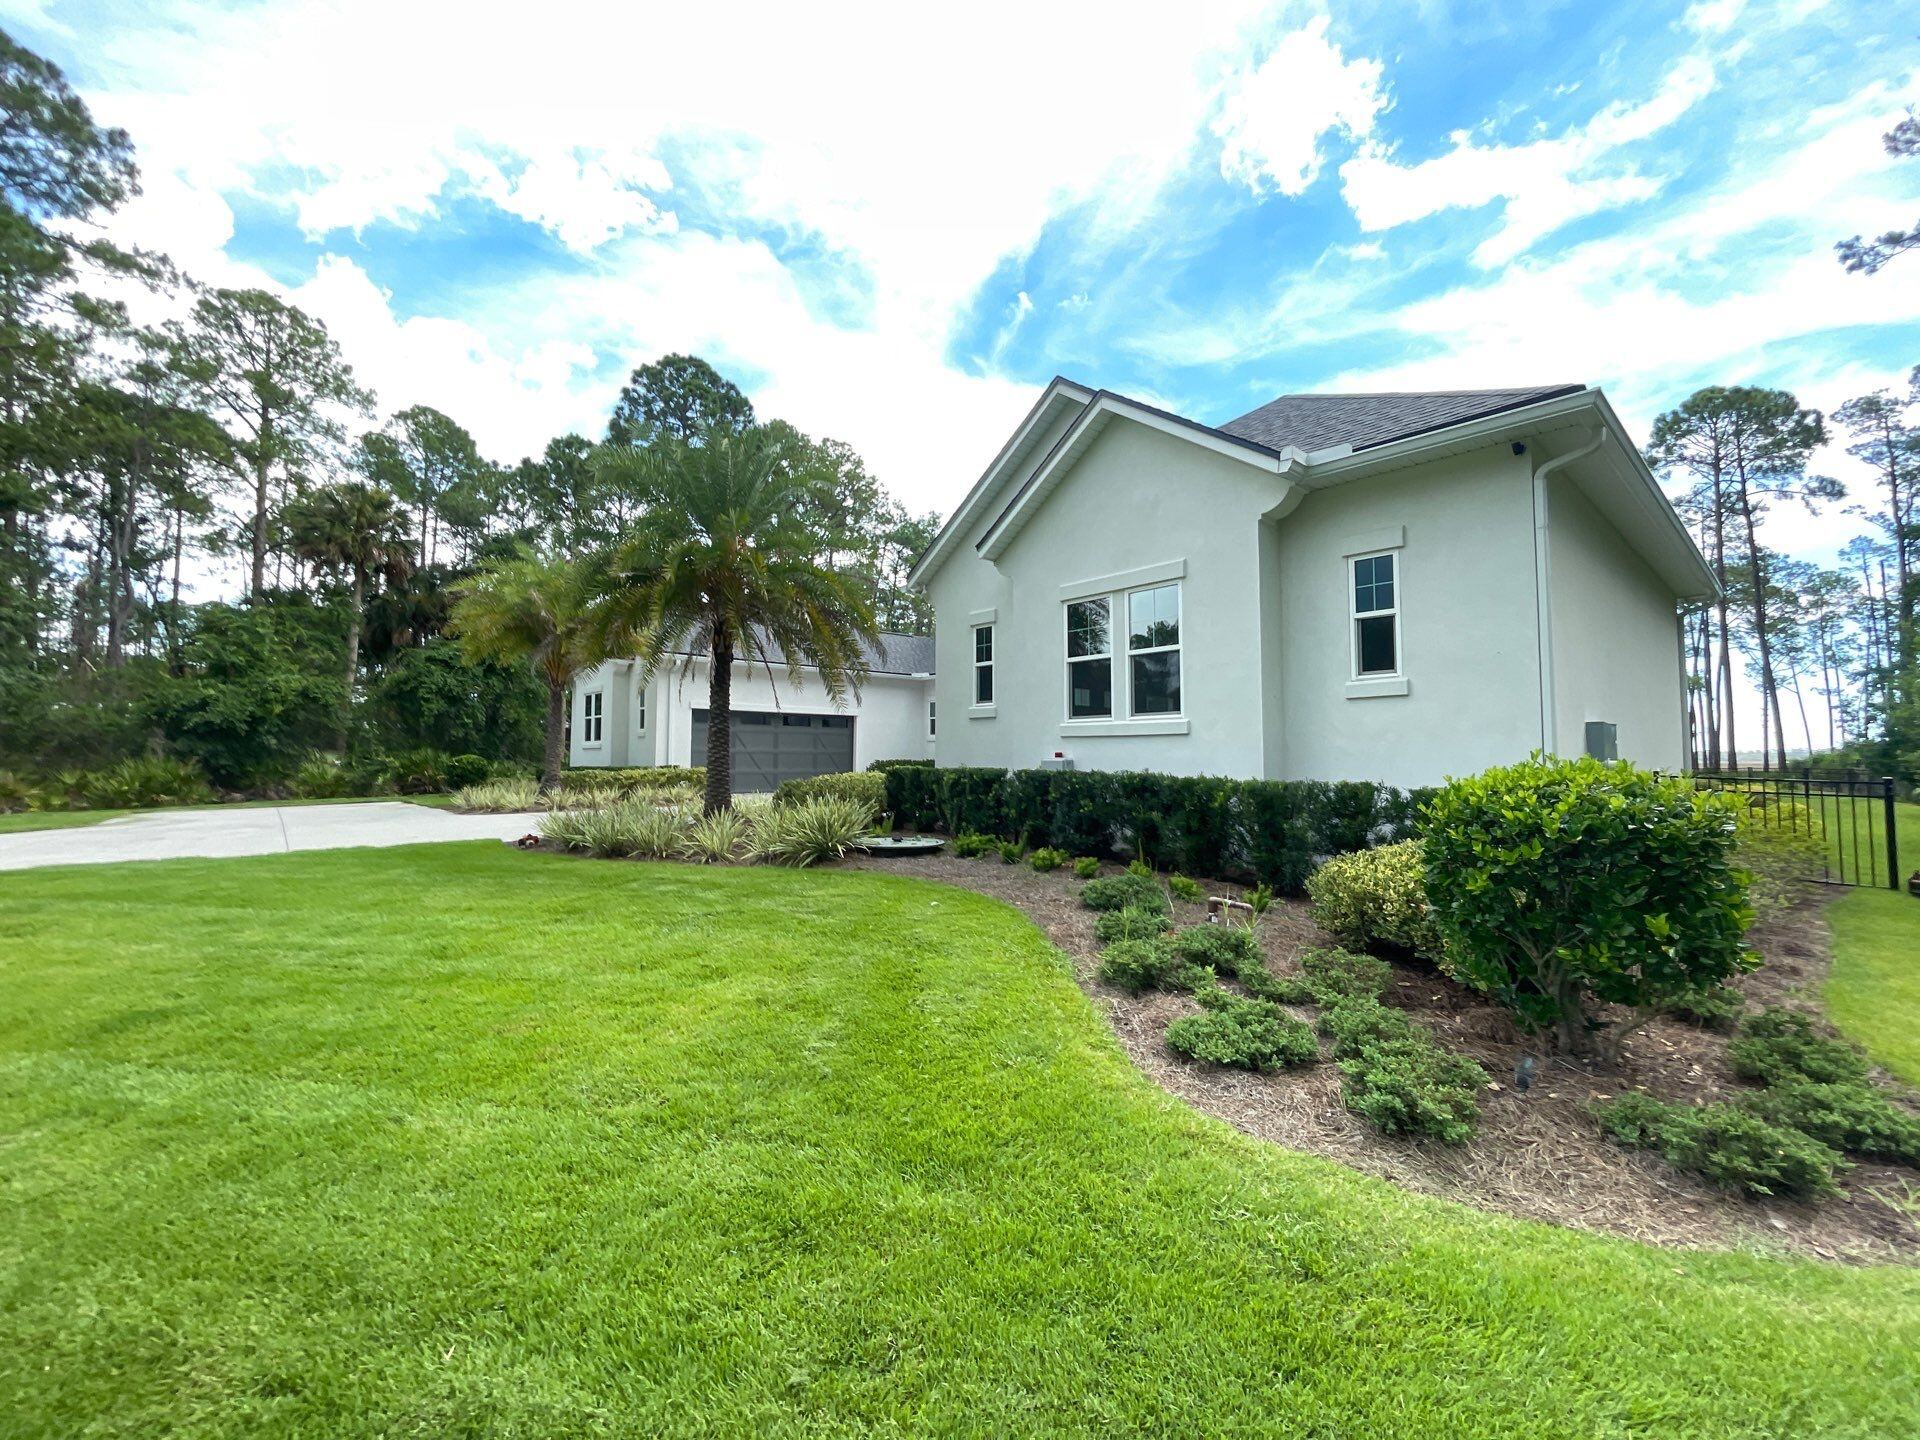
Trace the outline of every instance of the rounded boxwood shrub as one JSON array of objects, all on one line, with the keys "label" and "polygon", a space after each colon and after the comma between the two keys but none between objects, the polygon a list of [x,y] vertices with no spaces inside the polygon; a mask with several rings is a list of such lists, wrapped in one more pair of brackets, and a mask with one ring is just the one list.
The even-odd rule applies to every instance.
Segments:
[{"label": "rounded boxwood shrub", "polygon": [[1206,986],[1196,993],[1206,1013],[1179,1018],[1170,1024],[1165,1036],[1168,1046],[1181,1056],[1206,1063],[1268,1072],[1282,1068],[1310,1064],[1319,1058],[1318,1046],[1309,1027],[1266,1001],[1236,997],[1215,986]]},{"label": "rounded boxwood shrub", "polygon": [[1064,852],[1053,848],[1043,847],[1033,851],[1027,858],[1029,866],[1036,871],[1044,873],[1060,868],[1069,858]]},{"label": "rounded boxwood shrub", "polygon": [[449,789],[456,790],[480,784],[493,778],[493,763],[484,757],[473,754],[460,754],[448,758],[444,766],[445,783]]},{"label": "rounded boxwood shrub", "polygon": [[1440,957],[1441,941],[1426,894],[1421,842],[1413,840],[1330,858],[1306,881],[1314,921],[1346,945],[1362,949],[1384,946],[1435,961]]},{"label": "rounded boxwood shrub", "polygon": [[1097,878],[1084,885],[1081,892],[1082,903],[1088,908],[1103,911],[1117,911],[1130,908],[1165,914],[1169,908],[1167,897],[1157,882],[1149,876],[1130,873]]},{"label": "rounded boxwood shrub", "polygon": [[1744,873],[1734,867],[1735,817],[1726,798],[1696,790],[1691,781],[1585,757],[1563,760],[1538,757],[1447,784],[1426,805],[1423,847],[1426,886],[1451,972],[1508,1007],[1527,1028],[1552,1034],[1564,1050],[1585,1051],[1598,1024],[1593,1007],[1602,1002],[1655,1012],[1752,967],[1743,937],[1750,918]]}]

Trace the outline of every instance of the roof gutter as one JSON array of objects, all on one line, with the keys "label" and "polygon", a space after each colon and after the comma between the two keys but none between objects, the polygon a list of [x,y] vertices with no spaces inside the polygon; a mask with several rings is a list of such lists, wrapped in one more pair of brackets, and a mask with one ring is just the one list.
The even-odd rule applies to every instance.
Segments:
[{"label": "roof gutter", "polygon": [[1545,755],[1554,753],[1557,734],[1551,600],[1550,525],[1547,480],[1554,473],[1599,451],[1609,432],[1604,426],[1597,428],[1591,437],[1574,449],[1532,468],[1533,539],[1536,598],[1537,670],[1539,680],[1540,748]]}]

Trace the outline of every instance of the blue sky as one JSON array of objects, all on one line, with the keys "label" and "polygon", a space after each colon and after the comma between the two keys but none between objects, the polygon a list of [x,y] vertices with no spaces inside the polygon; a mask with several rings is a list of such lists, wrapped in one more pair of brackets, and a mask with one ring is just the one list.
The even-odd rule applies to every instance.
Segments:
[{"label": "blue sky", "polygon": [[[1913,221],[1920,208],[1920,163],[1890,161],[1876,138],[1920,95],[1920,20],[1898,5],[1851,0],[1700,0],[1696,4],[1201,3],[1061,9],[983,5],[938,15],[915,7],[462,7],[371,4],[40,3],[0,4],[11,30],[61,63],[104,120],[127,126],[140,150],[147,190],[113,225],[212,282],[274,284],[329,323],[386,411],[437,404],[508,461],[570,428],[596,433],[627,369],[670,349],[706,353],[750,390],[763,412],[848,441],[915,508],[951,508],[1048,377],[1059,371],[1218,422],[1285,391],[1597,382],[1639,430],[1699,383],[1781,383],[1821,407],[1901,378],[1920,358],[1920,257],[1871,278],[1845,276],[1831,257],[1836,238]],[[1778,528],[1787,548],[1822,554],[1861,526],[1835,514]]]}]

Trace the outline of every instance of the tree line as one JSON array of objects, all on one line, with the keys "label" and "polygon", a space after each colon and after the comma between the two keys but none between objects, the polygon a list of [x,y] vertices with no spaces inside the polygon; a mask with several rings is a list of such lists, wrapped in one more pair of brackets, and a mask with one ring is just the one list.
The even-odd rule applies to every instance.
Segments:
[{"label": "tree line", "polygon": [[[456,418],[420,404],[384,416],[323,322],[267,290],[202,287],[159,255],[105,240],[100,223],[139,191],[132,140],[97,123],[56,67],[0,31],[0,767],[87,766],[151,750],[187,755],[231,787],[268,785],[311,749],[425,746],[532,760],[541,750],[546,695],[524,668],[473,659],[446,632],[453,599],[482,568],[517,557],[576,558],[608,550],[644,517],[649,490],[608,456],[753,433],[789,471],[816,479],[804,487],[806,543],[821,564],[846,577],[880,630],[924,633],[932,617],[904,576],[938,523],[893,501],[850,446],[759,417],[742,391],[697,356],[670,355],[634,369],[612,404],[603,435],[564,434],[514,463],[488,458]],[[192,601],[193,580],[221,568],[239,577],[235,600]]]}]

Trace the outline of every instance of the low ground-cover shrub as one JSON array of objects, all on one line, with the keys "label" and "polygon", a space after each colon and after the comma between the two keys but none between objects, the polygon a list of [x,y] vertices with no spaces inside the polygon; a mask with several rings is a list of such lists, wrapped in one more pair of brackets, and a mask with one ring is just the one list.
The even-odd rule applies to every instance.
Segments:
[{"label": "low ground-cover shrub", "polygon": [[1045,873],[1059,868],[1068,862],[1069,857],[1062,851],[1047,847],[1043,847],[1033,851],[1027,858],[1029,866],[1037,872]]},{"label": "low ground-cover shrub", "polygon": [[1319,1019],[1319,1029],[1328,1037],[1334,1056],[1343,1058],[1356,1055],[1371,1047],[1384,1044],[1397,1044],[1414,1039],[1419,1033],[1404,1013],[1371,996],[1347,995],[1336,997],[1324,1006]]},{"label": "low ground-cover shrub", "polygon": [[1594,1008],[1602,1002],[1657,1013],[1680,998],[1718,985],[1753,964],[1742,939],[1750,916],[1744,875],[1734,867],[1735,817],[1725,797],[1697,791],[1687,778],[1659,776],[1622,763],[1537,758],[1450,783],[1427,804],[1423,842],[1425,884],[1452,974],[1507,1006],[1527,1028],[1552,1033],[1563,1050],[1586,1051],[1599,1024]]},{"label": "low ground-cover shrub", "polygon": [[1725,1033],[1734,1030],[1744,1012],[1746,1002],[1738,991],[1729,986],[1719,986],[1678,998],[1666,1012],[1673,1018],[1706,1030]]},{"label": "low ground-cover shrub", "polygon": [[1603,1128],[1612,1138],[1626,1145],[1657,1150],[1675,1167],[1694,1173],[1716,1185],[1747,1195],[1813,1199],[1839,1192],[1835,1176],[1846,1164],[1832,1148],[1794,1129],[1775,1124],[1739,1106],[1723,1104],[1696,1106],[1672,1104],[1635,1092],[1595,1107]]},{"label": "low ground-cover shrub", "polygon": [[1243,969],[1258,966],[1261,961],[1261,952],[1254,931],[1248,926],[1209,923],[1186,927],[1171,937],[1171,948],[1179,958],[1188,963],[1207,967],[1220,974],[1238,976]]},{"label": "low ground-cover shrub", "polygon": [[886,809],[886,786],[883,774],[865,772],[840,772],[793,779],[781,783],[773,794],[776,804],[791,804],[806,800],[823,798],[855,801],[866,805],[876,816]]},{"label": "low ground-cover shrub", "polygon": [[1195,991],[1205,1013],[1176,1019],[1167,1027],[1166,1044],[1177,1053],[1200,1062],[1266,1072],[1313,1063],[1319,1058],[1319,1048],[1309,1027],[1265,1000],[1240,998],[1212,984]]},{"label": "low ground-cover shrub", "polygon": [[1025,852],[1024,846],[1018,840],[1006,840],[998,843],[995,848],[999,857],[1004,864],[1013,865],[1019,863]]},{"label": "low ground-cover shrub", "polygon": [[1162,936],[1121,940],[1110,944],[1102,951],[1098,973],[1102,980],[1134,993],[1156,988],[1172,988],[1170,983],[1180,963]]},{"label": "low ground-cover shrub", "polygon": [[1264,781],[1132,772],[1025,770],[907,765],[886,770],[889,808],[906,829],[1025,835],[1034,843],[1078,854],[1138,854],[1179,873],[1261,881],[1288,893],[1297,893],[1319,858],[1409,837],[1422,795],[1364,782]]},{"label": "low ground-cover shrub", "polygon": [[1306,886],[1315,922],[1345,944],[1362,950],[1382,946],[1437,961],[1442,945],[1426,895],[1421,842],[1413,840],[1332,857],[1309,878]]},{"label": "low ground-cover shrub", "polygon": [[1836,1150],[1861,1157],[1920,1166],[1920,1117],[1898,1106],[1878,1089],[1860,1082],[1825,1083],[1798,1081],[1769,1088],[1741,1100],[1745,1107],[1771,1123],[1796,1130]]},{"label": "low ground-cover shrub", "polygon": [[805,866],[846,856],[871,829],[877,816],[866,801],[848,798],[816,798],[792,804],[774,804],[755,820],[751,845],[752,858],[770,863]]},{"label": "low ground-cover shrub", "polygon": [[976,833],[964,833],[954,837],[952,841],[952,851],[958,858],[977,858],[997,849],[998,842],[992,837]]},{"label": "low ground-cover shrub", "polygon": [[0,770],[0,814],[22,811],[28,808],[34,789],[23,776],[9,770]]},{"label": "low ground-cover shrub", "polygon": [[1473,1060],[1449,1052],[1424,1034],[1397,1041],[1381,1041],[1365,1046],[1339,1062],[1346,1107],[1384,1133],[1417,1135],[1459,1145],[1470,1139],[1478,1119],[1478,1092],[1486,1081],[1485,1071]]},{"label": "low ground-cover shrub", "polygon": [[357,793],[360,776],[333,756],[315,753],[298,763],[288,781],[288,790],[293,798],[308,799],[342,798]]},{"label": "low ground-cover shrub", "polygon": [[1101,911],[1117,911],[1130,908],[1148,910],[1164,914],[1169,908],[1166,896],[1158,883],[1149,878],[1129,873],[1097,878],[1084,885],[1081,891],[1081,902],[1088,908]]},{"label": "low ground-cover shrub", "polygon": [[1377,997],[1391,980],[1391,966],[1376,957],[1338,949],[1316,948],[1302,952],[1299,961],[1305,981],[1323,1004],[1332,1004],[1345,997]]},{"label": "low ground-cover shrub", "polygon": [[1073,860],[1073,870],[1076,877],[1082,880],[1090,880],[1096,878],[1099,873],[1099,862],[1096,857],[1082,857]]},{"label": "low ground-cover shrub", "polygon": [[1140,907],[1129,906],[1118,910],[1104,911],[1096,916],[1094,928],[1096,941],[1103,946],[1126,940],[1153,938],[1163,934],[1172,924],[1164,912]]},{"label": "low ground-cover shrub", "polygon": [[1168,877],[1167,886],[1174,897],[1186,903],[1201,903],[1206,898],[1204,888],[1196,881],[1186,876],[1177,874]]},{"label": "low ground-cover shrub", "polygon": [[1863,1053],[1846,1042],[1820,1034],[1808,1014],[1771,1006],[1742,1023],[1739,1034],[1728,1046],[1728,1057],[1737,1075],[1767,1084],[1786,1084],[1800,1081],[1827,1083],[1865,1080],[1869,1065]]}]

